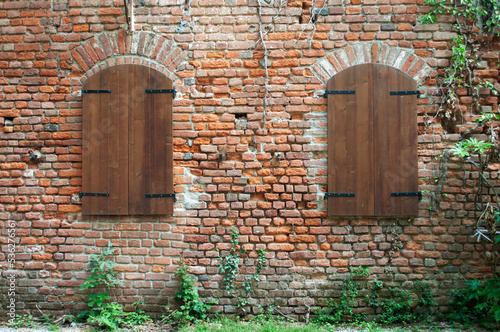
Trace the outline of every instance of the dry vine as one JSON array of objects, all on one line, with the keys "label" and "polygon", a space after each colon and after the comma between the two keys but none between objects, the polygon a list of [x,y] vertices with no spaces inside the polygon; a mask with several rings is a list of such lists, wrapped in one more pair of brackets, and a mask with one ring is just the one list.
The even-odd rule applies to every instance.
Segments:
[{"label": "dry vine", "polygon": [[[257,0],[257,13],[259,18],[258,31],[259,37],[257,40],[249,49],[263,49],[263,66],[265,71],[264,84],[263,113],[263,134],[266,135],[266,125],[267,109],[269,105],[269,54],[269,50],[266,43],[267,37],[270,32],[274,31],[274,25],[279,18],[282,12],[287,6],[289,0]],[[265,10],[270,11],[275,11],[274,15],[269,23],[265,24],[263,17]]]}]

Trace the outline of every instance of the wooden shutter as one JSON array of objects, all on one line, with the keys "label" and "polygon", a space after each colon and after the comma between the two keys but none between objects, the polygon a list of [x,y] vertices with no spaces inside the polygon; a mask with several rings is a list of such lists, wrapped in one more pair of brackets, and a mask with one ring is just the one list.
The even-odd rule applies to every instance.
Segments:
[{"label": "wooden shutter", "polygon": [[83,214],[96,215],[128,215],[128,144],[127,139],[128,133],[127,122],[128,124],[127,101],[126,94],[120,93],[128,90],[127,81],[122,79],[123,69],[118,66],[99,72],[91,77],[85,82],[83,94],[83,103],[84,107],[82,123],[83,130],[82,183],[82,194],[87,195],[100,195],[98,196],[82,196],[82,208]]},{"label": "wooden shutter", "polygon": [[374,135],[375,171],[376,186],[375,195],[375,216],[414,216],[418,214],[418,196],[392,196],[393,193],[401,193],[418,192],[418,169],[417,162],[418,158],[417,127],[417,95],[391,95],[390,92],[401,91],[416,91],[416,82],[406,74],[392,67],[381,65],[373,65],[374,75],[374,82],[376,89],[374,95]]},{"label": "wooden shutter", "polygon": [[173,93],[163,91],[172,89],[172,82],[160,72],[137,66],[134,76],[137,83],[132,99],[135,106],[130,108],[131,121],[129,125],[130,134],[130,182],[134,190],[130,192],[130,214],[173,214],[173,197],[148,197],[147,195],[173,194],[173,176],[172,119],[172,107]]},{"label": "wooden shutter", "polygon": [[[390,95],[394,91],[408,91],[417,89],[415,81],[403,72],[388,66],[376,64],[366,64],[351,67],[339,73],[329,80],[327,90],[334,90],[328,96],[328,193],[334,196],[328,198],[328,214],[334,216],[410,216],[418,214],[418,196],[392,196],[393,193],[416,192],[418,188],[417,177],[417,130],[416,95]],[[341,93],[352,89],[354,94]],[[353,197],[344,197],[343,194],[356,195]]]},{"label": "wooden shutter", "polygon": [[[146,94],[146,89],[172,89],[172,82],[161,73],[153,69],[137,65],[120,65],[106,69],[92,76],[84,85],[82,194],[106,194],[110,196],[82,196],[83,213],[93,215],[171,214],[173,210],[173,197],[147,198],[146,195],[158,190],[160,194],[173,193],[172,150],[172,93],[163,93],[159,96]],[[95,90],[111,90],[110,94],[103,91],[97,92]]]},{"label": "wooden shutter", "polygon": [[[328,95],[328,192],[337,195],[354,194],[354,197],[344,197],[340,196],[328,198],[328,209],[330,215],[351,216],[373,215],[374,210],[373,143],[372,120],[373,115],[372,108],[373,99],[368,97],[373,96],[372,73],[366,66],[355,66],[341,72],[328,82],[328,89],[337,93]],[[344,92],[347,91],[354,91],[354,94]]]}]

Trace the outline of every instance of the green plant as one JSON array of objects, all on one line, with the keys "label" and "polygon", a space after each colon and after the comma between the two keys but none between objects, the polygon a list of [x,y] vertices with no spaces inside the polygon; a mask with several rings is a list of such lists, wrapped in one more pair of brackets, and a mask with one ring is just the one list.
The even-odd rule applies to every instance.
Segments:
[{"label": "green plant", "polygon": [[359,266],[355,268],[351,268],[351,272],[352,276],[357,277],[368,277],[370,274],[371,276],[371,270],[368,266],[364,267],[363,266]]},{"label": "green plant", "polygon": [[89,259],[91,276],[81,285],[80,290],[85,290],[88,297],[87,303],[89,310],[83,311],[76,316],[80,320],[84,319],[89,323],[94,324],[105,329],[115,330],[124,325],[128,326],[142,323],[152,320],[139,308],[140,302],[134,303],[135,307],[135,312],[124,312],[122,305],[115,302],[107,302],[111,298],[110,294],[111,288],[124,285],[117,277],[118,272],[113,269],[117,266],[117,263],[109,259],[113,255],[112,244],[111,242],[107,248],[103,248],[100,254],[90,254]]},{"label": "green plant", "polygon": [[481,87],[493,88],[493,84],[490,80],[476,76],[475,70],[481,62],[482,53],[491,48],[494,43],[494,37],[500,35],[500,4],[495,0],[463,0],[457,1],[435,0],[426,0],[424,4],[431,6],[431,10],[421,18],[421,24],[437,23],[440,16],[446,16],[454,18],[454,27],[458,34],[450,42],[452,53],[449,66],[444,71],[438,81],[440,89],[444,98],[436,116],[440,117],[444,126],[453,132],[455,123],[462,121],[463,117],[460,101],[460,97],[457,92],[459,88],[467,88],[471,93],[474,101],[473,106],[477,108],[481,101],[479,93]]},{"label": "green plant", "polygon": [[198,288],[195,284],[196,280],[191,276],[189,275],[187,271],[189,267],[185,265],[183,260],[181,259],[179,263],[179,267],[175,275],[179,278],[181,284],[174,298],[181,303],[180,308],[164,318],[170,321],[178,322],[182,325],[191,322],[195,322],[207,319],[207,312],[211,306],[202,302],[198,292]]},{"label": "green plant", "polygon": [[239,263],[241,259],[244,255],[244,251],[239,247],[238,233],[235,229],[231,229],[230,236],[231,247],[229,250],[229,254],[225,257],[223,259],[219,267],[219,271],[223,276],[223,283],[229,295],[234,294],[235,281],[236,277],[239,267]]},{"label": "green plant", "polygon": [[123,318],[124,314],[123,309],[121,305],[115,302],[106,303],[100,308],[99,312],[95,315],[90,315],[88,318],[88,322],[111,330],[115,330],[119,328],[119,326],[125,323],[125,319]]},{"label": "green plant", "polygon": [[402,323],[408,323],[413,317],[411,310],[411,306],[413,302],[410,291],[397,288],[389,288],[389,289],[393,295],[393,298],[382,301],[380,305],[382,312],[379,316],[381,322],[385,324]]},{"label": "green plant", "polygon": [[265,249],[260,249],[256,252],[258,253],[258,257],[257,261],[258,261],[255,273],[247,277],[244,283],[243,284],[243,288],[244,292],[243,296],[240,300],[238,305],[241,306],[248,304],[248,300],[247,299],[251,293],[253,289],[252,288],[252,282],[259,282],[259,277],[262,269],[266,263]]},{"label": "green plant", "polygon": [[117,272],[113,270],[117,265],[117,263],[109,259],[113,252],[112,247],[112,243],[110,242],[107,248],[102,248],[100,254],[93,254],[89,255],[89,261],[90,265],[89,270],[91,273],[91,277],[80,286],[80,290],[85,290],[88,297],[87,304],[90,309],[79,314],[78,317],[86,317],[94,314],[102,307],[104,303],[110,299],[109,291],[113,288],[124,284],[117,278]]},{"label": "green plant", "polygon": [[340,296],[339,300],[335,299],[328,299],[326,307],[321,309],[317,312],[317,316],[313,320],[314,322],[326,324],[337,324],[344,321],[351,322],[359,322],[364,318],[364,314],[355,314],[353,310],[356,305],[357,305],[359,290],[358,291],[359,284],[353,281],[354,277],[366,277],[371,274],[371,270],[367,267],[358,267],[356,268],[352,268],[350,275],[343,279],[340,292]]},{"label": "green plant", "polygon": [[455,146],[451,150],[455,156],[463,158],[468,158],[472,155],[476,155],[480,160],[487,149],[489,149],[495,145],[489,142],[480,141],[475,138],[470,138],[465,140],[457,142]]},{"label": "green plant", "polygon": [[378,293],[378,290],[382,289],[383,285],[383,283],[382,282],[378,280],[374,280],[371,289],[371,295],[367,295],[369,302],[370,306],[374,308],[378,308],[380,306],[379,299],[380,297]]},{"label": "green plant", "polygon": [[247,276],[242,284],[242,292],[236,292],[236,279],[239,269],[239,265],[242,259],[246,257],[246,253],[243,248],[239,244],[238,233],[236,229],[232,228],[230,232],[230,238],[231,246],[228,254],[223,258],[219,267],[219,271],[223,276],[223,283],[228,293],[236,298],[238,302],[238,307],[242,307],[250,303],[248,299],[253,290],[252,286],[254,282],[258,282],[261,271],[266,263],[265,249],[256,250],[258,255],[257,260],[256,272],[251,275]]},{"label": "green plant", "polygon": [[126,322],[125,324],[129,326],[142,325],[153,320],[150,317],[144,313],[146,312],[139,307],[144,304],[142,301],[138,301],[133,304],[135,306],[135,310],[134,311],[127,314],[126,318]]},{"label": "green plant", "polygon": [[459,322],[465,324],[469,324],[481,321],[493,320],[500,323],[500,277],[494,277],[482,282],[476,279],[467,282],[466,284],[467,288],[451,292],[455,298],[452,301],[453,311],[448,318],[451,322]]},{"label": "green plant", "polygon": [[55,324],[49,324],[48,328],[50,332],[51,331],[56,332],[61,330],[61,327],[59,325]]},{"label": "green plant", "polygon": [[36,327],[38,324],[34,322],[34,318],[33,316],[29,314],[19,315],[16,314],[14,320],[10,320],[7,324],[7,326],[14,328],[25,328]]},{"label": "green plant", "polygon": [[437,302],[434,299],[434,292],[433,292],[430,284],[419,280],[416,280],[414,288],[416,293],[418,297],[418,306],[415,311],[418,313],[415,317],[418,321],[423,319],[428,320],[432,320],[433,308],[437,306]]},{"label": "green plant", "polygon": [[130,327],[152,321],[150,317],[146,315],[144,311],[139,308],[140,302],[134,302],[135,310],[131,312],[124,312],[122,305],[115,302],[105,303],[97,315],[91,315],[88,319],[88,323],[94,324],[102,328],[114,331],[123,326],[127,326]]}]

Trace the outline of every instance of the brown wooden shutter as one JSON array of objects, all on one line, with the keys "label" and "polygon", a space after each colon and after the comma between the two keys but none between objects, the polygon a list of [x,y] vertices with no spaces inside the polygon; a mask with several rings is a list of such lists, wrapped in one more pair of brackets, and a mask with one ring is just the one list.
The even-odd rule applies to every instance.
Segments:
[{"label": "brown wooden shutter", "polygon": [[394,91],[411,91],[416,89],[416,82],[403,72],[388,66],[376,64],[366,64],[351,67],[334,76],[328,83],[328,90],[354,90],[356,94],[328,94],[328,193],[333,194],[355,194],[355,197],[328,197],[328,214],[334,216],[412,216],[418,214],[418,196],[391,196],[400,193],[414,193],[418,190],[417,165],[417,130],[416,95],[389,95]]},{"label": "brown wooden shutter", "polygon": [[[328,95],[328,192],[335,195],[354,194],[356,197],[334,197],[328,198],[328,207],[329,215],[348,216],[354,216],[373,215],[374,211],[373,196],[374,187],[373,164],[373,136],[371,123],[373,122],[372,104],[373,86],[371,80],[373,76],[370,68],[363,66],[355,66],[338,74],[328,82],[328,90],[332,90],[337,93]],[[354,90],[354,95],[344,92]]]},{"label": "brown wooden shutter", "polygon": [[[135,75],[136,82],[141,83],[134,93],[134,104],[137,106],[130,109],[131,118],[130,129],[132,140],[130,146],[131,151],[130,160],[131,169],[130,176],[130,182],[136,190],[131,191],[130,206],[130,214],[173,214],[173,197],[149,197],[145,195],[160,195],[173,193],[173,168],[172,127],[172,109],[173,93],[163,91],[172,89],[172,82],[161,73],[144,67],[138,67],[139,71]],[[145,90],[151,90],[148,94]]]},{"label": "brown wooden shutter", "polygon": [[[127,99],[123,97],[120,91],[128,91],[127,81],[121,80],[122,68],[112,67],[107,70],[99,72],[91,77],[84,83],[83,102],[84,107],[82,123],[83,129],[82,190],[83,195],[100,195],[98,196],[82,196],[82,206],[83,214],[96,215],[128,215],[128,164],[127,119],[128,115],[126,111]],[[110,196],[99,196],[104,194]]]},{"label": "brown wooden shutter", "polygon": [[[173,197],[151,198],[145,197],[152,190],[162,194],[173,193],[172,148],[172,93],[151,96],[146,93],[146,89],[156,88],[161,89],[172,89],[172,82],[161,73],[153,69],[137,65],[118,65],[99,72],[87,80],[84,86],[83,109],[83,136],[82,193],[90,195],[95,194],[100,196],[82,196],[83,213],[93,215],[169,214],[173,213]],[[112,90],[108,94],[101,90]]]},{"label": "brown wooden shutter", "polygon": [[412,216],[418,214],[418,196],[390,196],[394,193],[401,193],[418,192],[418,171],[417,162],[418,158],[417,129],[417,95],[389,95],[394,91],[411,91],[416,90],[416,82],[406,74],[392,67],[381,65],[374,65],[374,82],[376,89],[374,96],[374,127],[376,183],[375,216]]}]

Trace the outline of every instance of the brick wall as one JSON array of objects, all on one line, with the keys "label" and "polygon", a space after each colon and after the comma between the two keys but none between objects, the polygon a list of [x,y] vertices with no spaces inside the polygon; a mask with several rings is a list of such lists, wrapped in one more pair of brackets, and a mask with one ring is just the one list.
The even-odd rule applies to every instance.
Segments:
[{"label": "brick wall", "polygon": [[[110,242],[118,249],[116,257],[125,287],[116,290],[119,302],[130,303],[143,299],[149,312],[161,312],[162,305],[171,304],[176,284],[172,277],[181,254],[197,276],[204,296],[218,298],[218,309],[228,313],[235,312],[235,300],[224,293],[218,266],[229,248],[230,228],[235,227],[249,256],[240,272],[252,274],[258,249],[265,249],[268,262],[255,289],[252,304],[276,304],[285,312],[296,316],[306,312],[305,301],[314,307],[325,303],[325,298],[335,294],[330,282],[353,266],[368,266],[385,285],[410,287],[415,280],[427,280],[438,290],[438,301],[444,310],[449,298],[449,289],[459,287],[464,279],[492,274],[492,264],[483,257],[489,246],[472,238],[469,226],[479,217],[472,200],[478,171],[454,157],[438,158],[460,138],[460,133],[474,126],[474,118],[466,108],[473,102],[466,90],[460,92],[466,121],[447,132],[435,117],[437,107],[435,80],[448,64],[451,54],[449,42],[453,37],[450,18],[443,18],[437,24],[419,25],[419,18],[427,9],[421,0],[344,0],[316,1],[316,8],[323,8],[309,26],[311,1],[292,1],[280,11],[273,9],[258,10],[257,1],[229,0],[145,0],[145,6],[135,5],[135,32],[129,34],[122,1],[96,0],[11,1],[0,2],[0,223],[2,227],[0,262],[4,277],[7,270],[7,221],[16,222],[16,257],[18,310],[41,308],[59,313],[85,308],[83,295],[77,288],[88,276],[84,267],[89,255]],[[380,63],[395,67],[414,78],[423,94],[418,101],[419,145],[419,189],[443,194],[434,199],[424,194],[418,218],[327,218],[325,199],[326,179],[326,99],[322,97],[328,79],[341,70],[360,63]],[[124,62],[153,67],[171,78],[178,93],[174,103],[174,180],[177,199],[173,216],[88,217],[80,215],[81,207],[77,193],[81,190],[81,145],[82,83],[98,71]],[[499,82],[499,44],[484,54],[483,69],[476,74]],[[482,90],[482,110],[498,111],[498,97],[487,90]],[[267,55],[256,44],[259,38],[259,26],[265,28]],[[492,165],[490,181],[498,187],[497,165]],[[35,162],[29,157],[30,152],[40,153],[43,160]],[[485,138],[484,133],[477,132],[476,137]]]}]

